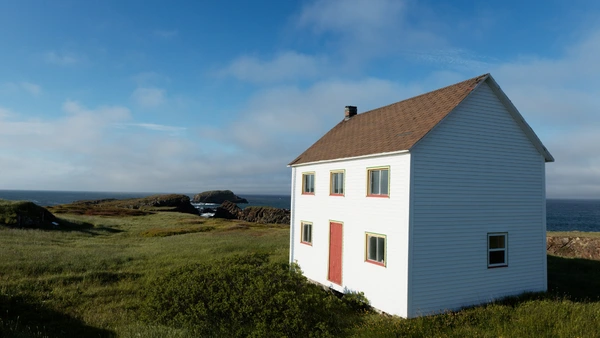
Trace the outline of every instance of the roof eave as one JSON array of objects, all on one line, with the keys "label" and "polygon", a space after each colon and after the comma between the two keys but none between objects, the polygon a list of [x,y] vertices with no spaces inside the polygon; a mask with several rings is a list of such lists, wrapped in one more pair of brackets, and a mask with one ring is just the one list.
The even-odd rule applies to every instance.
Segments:
[{"label": "roof eave", "polygon": [[555,160],[548,150],[543,144],[533,130],[525,120],[518,110],[490,74],[484,81],[487,81],[491,88],[503,104],[511,114],[513,118],[525,133],[539,153],[543,156],[546,162],[554,162]]},{"label": "roof eave", "polygon": [[409,150],[401,150],[397,151],[369,154],[357,156],[339,158],[327,159],[315,161],[298,163],[296,164],[293,162],[287,165],[287,167],[297,167],[301,166],[317,164],[335,162],[353,160],[376,157],[389,156],[399,154],[409,153]]}]

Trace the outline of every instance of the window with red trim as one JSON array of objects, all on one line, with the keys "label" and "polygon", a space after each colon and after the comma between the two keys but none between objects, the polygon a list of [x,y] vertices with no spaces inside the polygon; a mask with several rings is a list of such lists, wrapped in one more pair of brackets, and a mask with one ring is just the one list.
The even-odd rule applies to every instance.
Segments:
[{"label": "window with red trim", "polygon": [[301,238],[301,242],[303,243],[312,245],[312,223],[306,222],[302,222],[301,225],[301,232],[302,230]]},{"label": "window with red trim", "polygon": [[386,264],[385,258],[386,252],[386,236],[382,235],[366,233],[366,261],[377,264],[382,265]]},{"label": "window with red trim", "polygon": [[313,173],[303,173],[302,176],[302,194],[314,194],[314,180],[315,174]]},{"label": "window with red trim", "polygon": [[378,168],[374,169],[368,169],[368,196],[389,196],[389,168]]},{"label": "window with red trim", "polygon": [[344,171],[332,171],[330,175],[330,195],[344,195]]}]

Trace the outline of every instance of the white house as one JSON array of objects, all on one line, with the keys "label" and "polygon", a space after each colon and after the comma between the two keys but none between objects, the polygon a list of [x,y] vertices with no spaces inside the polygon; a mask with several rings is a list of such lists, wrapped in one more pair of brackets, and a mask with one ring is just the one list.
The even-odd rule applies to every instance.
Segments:
[{"label": "white house", "polygon": [[374,307],[387,313],[410,318],[487,302],[504,296],[547,290],[546,248],[545,163],[554,159],[492,77],[487,74],[361,114],[356,114],[356,107],[348,106],[344,119],[292,162],[292,200],[290,248],[290,262],[298,263],[307,278],[341,292],[362,291]]}]

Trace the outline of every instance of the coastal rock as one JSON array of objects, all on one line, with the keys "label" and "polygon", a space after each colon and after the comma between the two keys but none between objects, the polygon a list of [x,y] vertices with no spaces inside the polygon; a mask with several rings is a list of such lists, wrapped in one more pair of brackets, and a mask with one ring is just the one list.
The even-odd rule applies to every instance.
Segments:
[{"label": "coastal rock", "polygon": [[[114,215],[114,210],[118,210],[129,209],[143,211],[138,213],[137,215],[143,215],[153,211],[169,211],[198,214],[198,210],[191,204],[189,196],[181,194],[162,194],[158,195],[153,195],[141,198],[123,199],[124,200],[112,199],[90,200],[77,201],[70,204],[62,205],[53,207],[53,211],[58,213],[65,212],[77,213],[90,215],[95,214],[102,214],[109,211]],[[134,213],[124,213],[133,216],[137,214]]]},{"label": "coastal rock", "polygon": [[195,195],[192,202],[197,203],[209,203],[220,204],[227,201],[235,203],[248,203],[247,200],[236,195],[230,190],[213,190],[211,191],[206,191]]},{"label": "coastal rock", "polygon": [[276,208],[272,207],[253,206],[243,209],[239,219],[251,222],[261,223],[280,224],[290,224],[290,210]]},{"label": "coastal rock", "polygon": [[24,201],[12,201],[0,200],[0,225],[3,225],[11,227],[32,228],[54,228],[59,223],[56,223],[57,219],[54,215],[45,208],[37,205],[32,202]]},{"label": "coastal rock", "polygon": [[174,211],[186,213],[198,214],[198,210],[191,204],[189,196],[181,194],[164,194],[162,195],[154,195],[143,198],[128,200],[122,200],[120,204],[125,207],[133,209],[156,208],[160,208],[171,209],[166,211]]},{"label": "coastal rock", "polygon": [[234,219],[238,219],[241,213],[241,209],[234,203],[229,201],[225,201],[218,207],[217,208],[213,217],[215,218]]},{"label": "coastal rock", "polygon": [[547,252],[550,254],[564,257],[581,258],[596,260],[600,260],[600,237],[590,237],[568,236],[547,236]]}]

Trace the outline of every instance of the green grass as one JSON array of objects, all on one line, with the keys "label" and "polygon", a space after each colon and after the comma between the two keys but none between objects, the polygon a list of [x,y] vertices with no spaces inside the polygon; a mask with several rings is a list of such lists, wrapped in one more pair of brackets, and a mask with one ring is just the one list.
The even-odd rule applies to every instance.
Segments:
[{"label": "green grass", "polygon": [[[189,264],[215,261],[238,254],[242,255],[254,252],[269,254],[272,261],[287,262],[290,230],[287,226],[257,224],[234,221],[205,219],[189,214],[170,212],[156,212],[141,216],[112,216],[60,214],[60,218],[75,226],[51,231],[0,227],[0,336],[31,337],[194,337],[194,332],[187,328],[162,326],[141,321],[141,289],[167,273]],[[368,312],[358,315],[349,332],[354,337],[594,337],[600,330],[600,261],[548,256],[549,293],[528,295],[488,305],[440,315],[408,320]],[[600,237],[596,233],[567,234],[571,236]],[[567,236],[550,232],[550,236]]]},{"label": "green grass", "polygon": [[[166,212],[136,217],[109,217],[74,215],[60,215],[73,223],[91,223],[95,227],[70,231],[49,231],[0,228],[0,296],[3,300],[0,304],[0,333],[10,329],[13,335],[22,331],[28,336],[33,332],[44,332],[49,336],[65,336],[57,332],[57,327],[72,326],[71,320],[77,321],[86,327],[101,329],[120,334],[144,325],[137,320],[140,301],[139,286],[150,282],[166,272],[189,263],[210,261],[228,256],[250,252],[268,252],[273,260],[283,262],[287,260],[288,227],[259,225],[221,220],[206,220],[201,227],[212,227],[213,231],[192,233],[163,237],[143,237],[150,229],[160,232],[179,231],[184,224],[196,225],[202,218],[189,214]],[[42,307],[48,313],[55,313],[60,315],[33,320]],[[22,306],[5,306],[6,301],[17,299]]]}]

